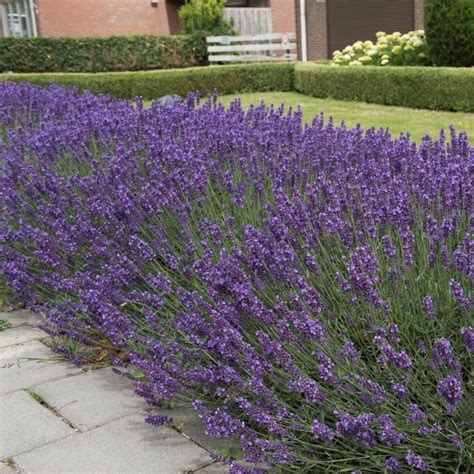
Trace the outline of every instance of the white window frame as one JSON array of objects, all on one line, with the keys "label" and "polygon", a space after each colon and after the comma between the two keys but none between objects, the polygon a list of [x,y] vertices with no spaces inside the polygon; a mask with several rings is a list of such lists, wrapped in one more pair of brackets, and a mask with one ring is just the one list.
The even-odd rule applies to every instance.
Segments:
[{"label": "white window frame", "polygon": [[15,1],[0,5],[0,13],[4,36],[25,37],[33,37],[37,36],[37,28],[35,11],[37,10],[33,0],[15,0]]}]

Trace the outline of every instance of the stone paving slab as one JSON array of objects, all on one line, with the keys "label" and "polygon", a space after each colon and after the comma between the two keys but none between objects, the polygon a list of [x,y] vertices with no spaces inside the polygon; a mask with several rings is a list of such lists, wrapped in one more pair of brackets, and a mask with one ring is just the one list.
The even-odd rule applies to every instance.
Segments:
[{"label": "stone paving slab", "polygon": [[22,472],[33,473],[107,473],[176,474],[197,470],[213,462],[208,453],[175,431],[164,427],[155,427],[144,423],[142,415],[136,414],[117,420],[95,429],[72,436],[14,457],[14,462]]},{"label": "stone paving slab", "polygon": [[0,462],[0,474],[15,474],[16,472],[15,470],[2,462]]},{"label": "stone paving slab", "polygon": [[222,463],[214,462],[214,463],[200,469],[196,471],[193,472],[196,474],[227,474],[228,472],[228,466]]},{"label": "stone paving slab", "polygon": [[34,387],[34,391],[44,398],[48,404],[62,413],[71,423],[82,431],[89,430],[113,420],[135,413],[143,413],[145,405],[141,398],[134,394],[130,380],[113,373],[110,368],[91,370],[75,376],[44,383]]},{"label": "stone paving slab", "polygon": [[53,354],[50,348],[38,340],[34,340],[1,348],[0,349],[0,368],[16,362],[20,363],[29,359],[33,359],[37,360],[59,358]]},{"label": "stone paving slab", "polygon": [[38,340],[45,337],[45,333],[35,328],[28,326],[19,326],[17,327],[11,328],[0,332],[0,348],[22,343],[34,340]]},{"label": "stone paving slab", "polygon": [[23,309],[9,312],[0,312],[0,319],[6,320],[10,323],[12,327],[16,327],[24,325],[36,326],[43,318],[39,315],[28,310]]},{"label": "stone paving slab", "polygon": [[26,389],[38,384],[52,380],[77,374],[82,372],[82,370],[70,364],[63,361],[45,345],[37,340],[6,347],[0,349],[0,394],[7,393],[22,389]]},{"label": "stone paving slab", "polygon": [[24,391],[18,391],[11,394],[0,396],[0,459],[4,459],[56,440],[69,436],[75,432],[72,429],[47,409],[31,398],[29,394]]}]

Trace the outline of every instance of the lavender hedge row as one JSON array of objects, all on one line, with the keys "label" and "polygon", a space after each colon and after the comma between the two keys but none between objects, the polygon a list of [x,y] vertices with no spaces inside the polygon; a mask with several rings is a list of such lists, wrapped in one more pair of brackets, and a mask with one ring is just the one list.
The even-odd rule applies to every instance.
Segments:
[{"label": "lavender hedge row", "polygon": [[[474,151],[464,133],[441,133],[436,142],[427,137],[417,146],[406,136],[395,138],[385,131],[350,129],[316,117],[311,126],[302,127],[301,114],[263,105],[244,111],[237,100],[227,110],[212,101],[199,104],[196,95],[173,108],[150,108],[54,86],[48,88],[2,83],[0,87],[0,155],[3,161],[0,188],[6,207],[2,223],[2,263],[9,283],[29,306],[47,313],[46,331],[84,343],[105,338],[127,353],[140,374],[135,379],[136,392],[157,409],[146,420],[157,425],[169,422],[159,407],[176,398],[192,402],[210,436],[238,439],[245,460],[280,465],[289,472],[468,472],[472,469],[473,415],[472,352],[474,348],[471,298],[474,255],[472,202]],[[236,462],[232,466],[233,472],[248,472]]]}]

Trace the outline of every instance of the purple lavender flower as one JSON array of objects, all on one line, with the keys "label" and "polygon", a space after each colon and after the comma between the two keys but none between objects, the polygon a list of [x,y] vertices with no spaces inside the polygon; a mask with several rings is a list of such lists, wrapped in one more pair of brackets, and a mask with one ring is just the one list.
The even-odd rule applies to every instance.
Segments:
[{"label": "purple lavender flower", "polygon": [[162,426],[167,425],[173,420],[167,416],[158,414],[156,415],[148,415],[144,418],[146,422],[155,426]]},{"label": "purple lavender flower", "polygon": [[395,472],[401,470],[401,465],[400,461],[393,457],[389,457],[386,461],[384,465],[384,467],[387,471],[391,471]]},{"label": "purple lavender flower", "polygon": [[462,335],[465,347],[470,352],[474,352],[474,330],[472,326],[467,326],[460,329],[460,334]]},{"label": "purple lavender flower", "polygon": [[431,319],[433,319],[435,314],[433,301],[431,297],[428,295],[423,298],[423,307],[426,312]]},{"label": "purple lavender flower", "polygon": [[419,471],[423,472],[428,470],[428,465],[424,459],[420,456],[415,454],[412,450],[407,450],[405,455],[405,459],[408,465],[411,466]]},{"label": "purple lavender flower", "polygon": [[454,435],[450,436],[450,440],[455,447],[460,450],[464,449],[463,448],[463,444],[461,440],[458,435],[452,434]]},{"label": "purple lavender flower", "polygon": [[460,402],[463,396],[462,386],[459,380],[455,376],[450,375],[440,380],[437,386],[437,390],[436,391],[439,396],[443,397],[446,403],[446,407],[449,413],[451,413],[456,409]]},{"label": "purple lavender flower", "polygon": [[354,364],[358,364],[359,357],[356,349],[354,345],[351,341],[349,341],[342,346],[339,352],[339,357],[340,357],[349,361]]},{"label": "purple lavender flower", "polygon": [[425,426],[421,426],[417,431],[418,434],[423,437],[427,438],[432,432],[430,428]]},{"label": "purple lavender flower", "polygon": [[336,432],[341,436],[349,440],[354,440],[363,443],[368,448],[374,448],[376,445],[375,432],[371,425],[375,420],[375,416],[370,413],[363,413],[355,417],[353,417],[347,413],[339,411],[335,411],[334,414],[338,420],[336,423]]},{"label": "purple lavender flower", "polygon": [[463,290],[460,284],[453,279],[452,278],[449,282],[453,298],[456,300],[459,305],[463,310],[468,311],[470,305],[470,301],[469,300],[465,295]]},{"label": "purple lavender flower", "polygon": [[427,416],[421,409],[417,404],[411,403],[410,403],[408,407],[408,416],[407,418],[409,422],[413,423],[417,423],[422,422],[427,420]]},{"label": "purple lavender flower", "polygon": [[291,380],[288,384],[288,388],[293,391],[298,392],[305,396],[307,400],[318,405],[323,405],[325,398],[323,393],[320,389],[315,381],[310,379],[305,380],[301,379],[299,380]]},{"label": "purple lavender flower", "polygon": [[335,432],[326,425],[322,423],[317,420],[313,420],[312,427],[312,433],[314,434],[315,438],[327,444],[331,444],[335,436]]},{"label": "purple lavender flower", "polygon": [[408,394],[408,391],[406,387],[403,383],[396,382],[392,382],[392,386],[391,387],[392,391],[396,397],[402,400],[407,398]]},{"label": "purple lavender flower", "polygon": [[454,356],[453,349],[450,341],[443,337],[442,337],[435,340],[432,350],[432,364],[436,369],[443,364],[449,364],[453,362]]},{"label": "purple lavender flower", "polygon": [[382,241],[384,253],[386,258],[390,260],[391,259],[393,259],[396,255],[396,249],[389,235],[385,235],[382,237]]},{"label": "purple lavender flower", "polygon": [[[0,266],[8,284],[25,305],[48,316],[43,326],[51,334],[88,344],[104,338],[125,354],[144,376],[133,383],[136,391],[151,407],[180,395],[193,400],[206,431],[212,436],[237,438],[247,463],[289,464],[289,470],[315,470],[309,459],[331,460],[343,471],[365,465],[370,453],[370,471],[425,469],[423,457],[430,460],[432,472],[452,470],[469,458],[452,433],[462,440],[468,427],[460,404],[467,385],[468,352],[473,350],[473,331],[466,321],[471,296],[466,282],[474,276],[474,242],[471,235],[472,147],[465,132],[415,144],[406,135],[395,138],[385,131],[354,129],[318,118],[303,128],[301,112],[284,113],[282,109],[260,105],[244,110],[237,100],[227,108],[214,99],[198,103],[197,93],[173,108],[132,106],[129,102],[55,86],[41,87],[0,81],[0,192],[5,211],[1,224]],[[441,417],[435,407],[444,402],[449,413]],[[411,427],[395,417],[406,410]],[[164,424],[163,416],[152,414],[147,421]],[[407,465],[401,467],[400,449],[407,450]],[[432,440],[444,455],[432,456]],[[248,472],[251,468],[234,463],[236,472]],[[428,355],[436,372],[425,370]]]}]

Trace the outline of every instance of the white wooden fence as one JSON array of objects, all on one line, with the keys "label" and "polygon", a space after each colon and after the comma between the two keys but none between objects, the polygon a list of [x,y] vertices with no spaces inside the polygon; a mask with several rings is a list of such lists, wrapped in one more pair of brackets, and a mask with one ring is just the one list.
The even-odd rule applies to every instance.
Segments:
[{"label": "white wooden fence", "polygon": [[223,13],[223,18],[226,20],[233,20],[233,29],[241,35],[253,35],[271,33],[272,31],[272,8],[237,8],[225,7]]},{"label": "white wooden fence", "polygon": [[297,46],[295,33],[269,33],[267,34],[232,36],[212,36],[206,38],[209,61],[212,63],[223,62],[273,61],[295,60]]}]

